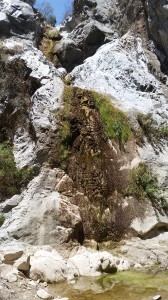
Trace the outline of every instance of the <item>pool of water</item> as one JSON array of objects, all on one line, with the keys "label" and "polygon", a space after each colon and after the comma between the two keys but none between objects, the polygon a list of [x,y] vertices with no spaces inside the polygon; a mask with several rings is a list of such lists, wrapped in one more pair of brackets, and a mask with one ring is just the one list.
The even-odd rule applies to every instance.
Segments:
[{"label": "pool of water", "polygon": [[73,281],[69,283],[61,283],[54,285],[50,287],[53,294],[57,297],[67,297],[71,300],[128,300],[151,300],[155,295],[159,294],[162,296],[162,300],[168,300],[168,273],[164,272],[164,273],[155,274],[149,273],[148,274],[136,272],[120,272],[109,276],[104,276],[97,278],[86,277],[82,277]]}]

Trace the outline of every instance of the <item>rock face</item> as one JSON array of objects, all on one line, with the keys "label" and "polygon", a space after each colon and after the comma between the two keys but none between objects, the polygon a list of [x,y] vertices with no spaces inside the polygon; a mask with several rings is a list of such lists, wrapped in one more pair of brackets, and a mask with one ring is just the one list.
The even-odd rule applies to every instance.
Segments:
[{"label": "rock face", "polygon": [[0,34],[2,35],[6,34],[7,35],[13,35],[11,34],[21,35],[29,39],[34,39],[36,30],[37,30],[37,26],[36,22],[35,15],[31,6],[24,2],[19,0],[11,1],[5,0],[7,1],[1,1],[0,6],[1,13],[0,18]]},{"label": "rock face", "polygon": [[9,239],[13,238],[33,244],[52,244],[66,242],[72,238],[77,239],[82,233],[82,228],[81,219],[78,207],[75,206],[70,203],[67,197],[61,195],[57,192],[55,187],[63,175],[62,171],[58,170],[52,170],[44,168],[41,172],[30,184],[27,190],[25,190],[21,196],[21,200],[18,206],[12,210],[12,215],[9,214],[9,218],[7,218],[1,230],[1,238]]}]

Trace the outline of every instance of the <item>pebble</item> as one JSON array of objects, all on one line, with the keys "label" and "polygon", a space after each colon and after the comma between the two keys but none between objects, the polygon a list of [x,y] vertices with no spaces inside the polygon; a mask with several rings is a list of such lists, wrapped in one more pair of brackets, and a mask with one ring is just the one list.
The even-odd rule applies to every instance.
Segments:
[{"label": "pebble", "polygon": [[48,293],[48,292],[43,289],[39,289],[37,292],[37,296],[42,299],[50,300],[54,298]]},{"label": "pebble", "polygon": [[161,295],[157,295],[153,297],[152,300],[161,300],[162,299]]}]

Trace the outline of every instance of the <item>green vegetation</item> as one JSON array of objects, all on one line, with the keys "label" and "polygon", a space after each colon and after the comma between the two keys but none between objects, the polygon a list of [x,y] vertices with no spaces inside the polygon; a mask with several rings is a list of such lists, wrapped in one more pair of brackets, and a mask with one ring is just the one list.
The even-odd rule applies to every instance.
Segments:
[{"label": "green vegetation", "polygon": [[71,120],[71,111],[72,107],[71,106],[73,98],[73,89],[70,87],[65,87],[63,98],[63,102],[64,106],[57,114],[57,117],[60,121],[59,128],[59,136],[56,143],[56,149],[55,147],[56,152],[58,165],[60,165],[64,170],[66,167],[66,158],[67,160],[69,154],[69,150],[71,134],[70,122]]},{"label": "green vegetation", "polygon": [[93,92],[94,100],[95,98],[96,105],[99,111],[103,125],[104,131],[106,135],[107,138],[114,139],[121,144],[124,144],[131,136],[131,130],[126,116],[124,112],[113,106],[110,99],[107,96],[99,94],[95,92]]},{"label": "green vegetation", "polygon": [[1,214],[0,215],[0,228],[2,226],[5,220],[5,216]]},{"label": "green vegetation", "polygon": [[20,188],[24,186],[30,181],[32,177],[32,173],[31,169],[27,168],[20,170],[16,168],[16,165],[14,159],[12,146],[7,142],[4,142],[0,144],[0,191],[1,199],[8,197],[20,192]]},{"label": "green vegetation", "polygon": [[134,195],[138,198],[140,199],[144,199],[146,197],[150,198],[154,196],[158,190],[159,188],[156,178],[152,175],[148,168],[145,164],[140,164],[138,167],[133,169],[131,174],[132,180],[132,185],[130,191],[130,193]]},{"label": "green vegetation", "polygon": [[119,143],[120,147],[131,137],[131,130],[127,119],[125,114],[120,110],[116,108],[112,105],[111,100],[106,96],[90,91],[74,88],[70,86],[66,86],[64,91],[63,100],[63,107],[57,114],[57,118],[59,121],[59,128],[58,126],[59,135],[55,147],[57,155],[57,161],[59,165],[63,168],[65,168],[67,158],[70,153],[72,145],[77,134],[72,131],[79,131],[79,134],[89,136],[93,130],[98,130],[96,129],[91,128],[91,124],[88,116],[93,114],[94,116],[100,124],[98,125],[101,132],[102,138],[107,139],[115,139]]},{"label": "green vegetation", "polygon": [[159,146],[160,143],[161,145],[163,141],[168,141],[168,126],[159,126],[155,120],[153,119],[151,114],[149,113],[145,115],[140,113],[138,114],[137,115],[137,120],[142,130],[142,133],[140,137],[141,141],[143,140],[143,135],[145,135],[149,143],[150,143],[155,147]]}]

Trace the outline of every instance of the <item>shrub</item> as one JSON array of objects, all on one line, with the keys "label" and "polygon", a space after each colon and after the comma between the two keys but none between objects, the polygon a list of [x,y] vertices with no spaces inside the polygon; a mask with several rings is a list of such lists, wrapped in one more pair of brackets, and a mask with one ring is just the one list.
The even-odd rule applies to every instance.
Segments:
[{"label": "shrub", "polygon": [[157,192],[159,187],[158,186],[156,178],[153,176],[145,164],[140,164],[137,168],[133,168],[131,175],[132,181],[132,185],[130,191],[130,192],[138,198],[140,199],[144,199],[146,197],[151,197]]},{"label": "shrub", "polygon": [[131,183],[126,193],[127,196],[132,195],[136,197],[140,200],[144,200],[146,198],[150,199],[153,205],[158,209],[158,208],[162,208],[167,209],[167,203],[163,196],[162,197],[163,192],[161,188],[158,184],[156,177],[152,174],[147,165],[143,163],[141,163],[137,168],[133,168],[133,169],[131,173]]},{"label": "shrub", "polygon": [[7,197],[12,196],[15,194],[20,192],[21,187],[25,186],[31,179],[33,174],[32,173],[31,169],[27,168],[20,170],[16,168],[16,165],[14,159],[12,146],[7,142],[4,142],[0,144],[0,194],[2,198],[2,200]]}]

